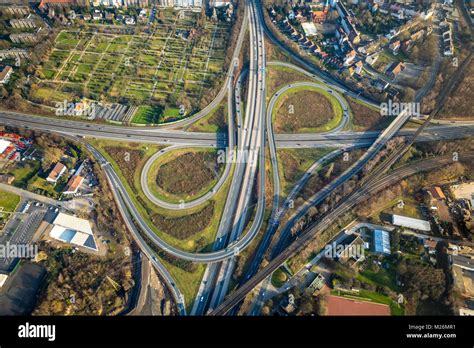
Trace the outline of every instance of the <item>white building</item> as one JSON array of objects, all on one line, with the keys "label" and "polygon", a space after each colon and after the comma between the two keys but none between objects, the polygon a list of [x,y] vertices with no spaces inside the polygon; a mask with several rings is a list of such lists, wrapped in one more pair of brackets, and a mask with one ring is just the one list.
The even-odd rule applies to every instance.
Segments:
[{"label": "white building", "polygon": [[10,77],[13,72],[13,68],[10,66],[6,66],[0,73],[0,84],[4,84],[7,83]]},{"label": "white building", "polygon": [[315,24],[312,22],[305,22],[301,24],[306,36],[314,36],[317,34],[317,30]]},{"label": "white building", "polygon": [[11,145],[11,142],[8,141],[3,139],[0,139],[0,155],[4,153],[7,148]]},{"label": "white building", "polygon": [[392,224],[398,226],[421,231],[431,231],[431,227],[429,221],[402,216],[393,214],[392,217]]},{"label": "white building", "polygon": [[87,248],[96,251],[98,250],[96,242],[89,221],[75,217],[75,216],[59,213],[53,222],[53,227],[49,234],[51,238],[64,242]]},{"label": "white building", "polygon": [[168,7],[187,8],[202,8],[203,4],[203,0],[158,0],[158,6],[163,7]]},{"label": "white building", "polygon": [[2,288],[8,278],[8,275],[4,274],[0,274],[0,288]]}]

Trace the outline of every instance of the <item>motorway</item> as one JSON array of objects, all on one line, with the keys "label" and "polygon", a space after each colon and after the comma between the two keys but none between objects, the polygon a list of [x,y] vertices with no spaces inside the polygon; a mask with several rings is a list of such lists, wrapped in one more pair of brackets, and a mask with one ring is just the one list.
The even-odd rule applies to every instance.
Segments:
[{"label": "motorway", "polygon": [[[352,165],[342,174],[328,185],[319,191],[317,195],[313,201],[307,203],[306,208],[325,199],[332,192],[341,186],[360,171],[385,145],[401,128],[409,119],[411,115],[406,112],[401,112],[384,131],[380,133],[376,140],[372,143],[368,150]],[[259,264],[257,261],[252,261],[253,267],[248,271],[244,281],[257,271]],[[272,225],[278,224],[278,220],[272,219],[267,234],[271,234],[274,228]],[[259,18],[262,24],[264,22],[262,8],[259,8]],[[265,249],[263,246],[261,250],[262,253],[257,253],[256,258],[261,258]],[[256,278],[256,275],[235,292],[236,293],[246,285]],[[265,236],[263,242],[267,244],[271,237]],[[269,112],[271,117],[272,108],[272,103],[270,103]],[[273,132],[272,127],[269,127],[269,133]],[[223,309],[218,309],[213,312],[217,313]],[[228,306],[231,301],[229,300],[224,302],[226,302]],[[271,161],[276,163],[276,157]],[[333,86],[338,87],[337,84],[332,84],[331,87]],[[316,75],[311,77],[319,79]],[[322,82],[328,83],[324,78]],[[300,210],[303,215],[304,208]],[[222,305],[218,308],[224,308]],[[274,176],[278,176],[277,172]],[[272,213],[275,213],[275,208]],[[231,307],[224,307],[230,309]],[[259,275],[263,272],[259,272]],[[277,198],[275,201],[278,202]],[[291,86],[286,87],[291,88]]]},{"label": "motorway", "polygon": [[[349,96],[371,106],[376,108],[380,108],[380,104],[373,101],[365,98],[357,93],[356,93],[337,82],[330,77],[323,74],[318,70],[309,65],[304,64],[305,68],[304,69],[299,66],[295,65],[291,63],[278,61],[270,61],[266,64],[269,66],[277,66],[291,69],[307,77],[315,80],[321,84],[328,87],[333,90],[338,92],[346,96]],[[292,53],[289,55],[298,62],[297,56]],[[270,33],[267,29],[266,34],[270,37]]]},{"label": "motorway", "polygon": [[164,280],[171,292],[176,302],[179,315],[186,315],[186,307],[183,295],[177,286],[175,281],[167,269],[157,258],[154,251],[145,240],[136,226],[132,217],[123,198],[118,190],[116,190],[118,177],[114,176],[114,172],[110,170],[111,166],[106,160],[94,147],[84,140],[66,134],[65,137],[73,141],[81,143],[98,161],[104,171],[112,193],[116,202],[123,221],[140,249],[149,260]]},{"label": "motorway", "polygon": [[[301,206],[296,213],[284,227],[279,240],[272,253],[272,257],[276,257],[282,249],[285,246],[292,227],[296,221],[306,214],[307,210],[312,206],[319,203],[327,197],[331,191],[325,190],[334,184],[335,188],[340,186],[337,181],[341,180],[341,184],[347,180],[346,172],[351,177],[355,173],[361,168],[357,169],[358,163],[355,163],[354,168],[350,168],[327,187],[318,192]],[[416,141],[433,140],[437,140],[460,137],[472,134],[472,130],[464,127],[458,131],[453,128],[447,137],[440,136],[437,130],[432,131],[432,135],[422,137],[418,135],[423,131],[427,131],[429,122],[425,122],[422,126],[417,129],[413,134],[408,133],[404,135]],[[409,119],[409,115],[404,115],[405,121],[403,121],[400,114],[394,122],[383,132],[379,134],[376,141],[369,150],[358,162],[362,161],[364,156],[368,155],[372,148],[378,153],[376,142],[386,137],[391,138],[395,133],[388,129],[394,127],[400,129],[396,122],[405,122]],[[251,266],[242,281],[244,282],[257,272],[259,264],[258,260],[263,258],[264,246],[261,245],[262,251],[256,254]],[[261,306],[263,302],[259,300],[265,292],[266,285],[270,282],[267,278],[254,301],[250,314],[258,314]],[[275,62],[274,64],[284,66],[295,69],[309,77],[318,79],[317,77],[301,68],[295,67],[288,63]],[[430,121],[438,111],[434,111],[429,118]],[[278,219],[272,220],[273,224],[278,224]],[[267,233],[274,232],[271,227]],[[264,237],[264,242],[270,243]],[[359,146],[363,145],[362,142],[358,142]],[[466,66],[466,62],[464,62],[463,66]],[[452,79],[451,83],[457,79]],[[345,95],[349,94],[346,91]],[[357,170],[355,172],[351,169]]]},{"label": "motorway", "polygon": [[[117,141],[123,140],[137,142],[155,143],[169,145],[183,145],[205,147],[224,147],[227,143],[227,135],[223,133],[199,133],[179,131],[157,131],[146,128],[142,130],[134,128],[132,135],[128,134],[128,128],[106,125],[93,129],[98,125],[88,125],[78,121],[62,120],[25,115],[14,115],[10,113],[0,112],[0,123],[18,127],[26,127],[38,130],[53,131],[74,135],[102,139],[109,139]],[[356,143],[364,142],[368,144],[378,137],[380,131],[352,132],[348,131],[331,134],[316,133],[312,134],[286,134],[280,133],[275,135],[277,148],[324,147],[352,145]],[[436,140],[440,137],[448,139],[452,138],[459,132],[470,132],[469,128],[474,127],[474,122],[468,121],[435,120],[436,124],[425,129],[420,141]],[[412,135],[415,129],[402,129],[398,135],[407,136]]]},{"label": "motorway", "polygon": [[[207,147],[224,148],[228,146],[227,142],[228,136],[224,133],[205,133],[155,129],[146,127],[140,128],[131,128],[107,125],[88,124],[84,122],[45,117],[0,111],[0,123],[7,125],[19,127],[26,127],[37,130],[52,131],[83,137],[88,137],[100,139],[108,139],[118,141],[152,143],[164,145],[180,145],[192,147]],[[317,133],[313,134],[284,134],[280,133],[275,135],[277,148],[341,147],[364,143],[369,146],[378,136],[381,132],[375,131],[357,132],[343,131],[326,134]],[[441,137],[447,139],[457,138],[460,131],[468,136],[474,127],[474,122],[464,121],[451,121],[435,120],[441,124],[428,127],[417,141],[426,141],[437,140]],[[414,133],[415,129],[402,129],[398,135],[408,136]]]},{"label": "motorway", "polygon": [[[374,106],[379,106],[349,90],[330,77],[303,62],[287,49],[283,49],[309,70],[284,62],[266,62],[264,40],[264,29],[272,37],[265,25],[260,0],[253,0],[246,3],[246,13],[232,62],[223,87],[216,98],[208,106],[192,117],[159,127],[124,127],[42,117],[0,110],[0,123],[63,134],[83,143],[103,167],[122,217],[142,250],[169,285],[181,314],[186,314],[184,298],[167,270],[158,260],[148,242],[176,257],[194,262],[209,263],[194,304],[192,314],[204,314],[208,308],[215,314],[224,313],[243,298],[244,293],[263,280],[269,267],[278,267],[277,261],[301,248],[311,235],[329,226],[330,218],[344,212],[369,191],[365,186],[353,193],[351,200],[347,200],[330,213],[298,242],[293,244],[282,252],[291,223],[303,216],[309,207],[319,203],[360,171],[385,145],[395,135],[412,137],[416,130],[408,129],[400,130],[411,116],[402,112],[383,132],[362,132],[342,131],[349,122],[348,104],[339,93],[360,99]],[[233,170],[232,180],[213,250],[206,253],[194,253],[186,252],[168,244],[155,233],[140,214],[113,167],[94,147],[82,139],[86,137],[173,145],[155,154],[147,163],[141,179],[145,193],[152,202],[167,209],[184,209],[196,206],[211,198],[222,186]],[[146,183],[147,174],[153,162],[167,152],[186,147],[211,147],[233,149],[236,145],[238,154],[235,164],[227,160],[224,172],[213,189],[198,199],[180,204],[165,202],[152,195]],[[343,109],[343,118],[340,124],[330,132],[315,134],[274,134],[270,119],[279,95],[294,88],[303,86],[323,88],[338,99]],[[282,217],[286,212],[291,201],[315,171],[325,162],[353,147],[369,147],[366,153],[340,176],[316,194],[302,206],[283,229],[281,242],[274,251],[275,259],[260,272],[256,273]],[[270,223],[241,286],[222,307],[221,303],[227,292],[237,255],[251,243],[261,228],[265,206],[265,130],[268,137],[273,175],[274,195]],[[313,164],[296,185],[281,207],[276,148],[304,148],[308,147],[333,147],[337,149]],[[172,129],[177,127],[188,126],[205,116],[223,100],[227,91],[228,95],[229,134],[196,133]],[[272,98],[267,111],[265,106],[266,94],[266,69],[267,65],[280,65],[296,70],[317,81],[290,84],[281,88]],[[238,65],[238,55],[244,39],[248,24],[250,35],[250,53],[249,84],[244,121],[242,117],[240,98],[241,74],[232,93],[235,75]],[[458,138],[474,134],[474,124],[462,124],[456,123],[425,128],[416,141],[423,141]],[[253,212],[252,197],[255,193],[255,182],[257,189],[257,208],[251,220],[251,226],[246,226]],[[382,179],[373,181],[375,187],[381,187],[387,183],[385,175]],[[237,127],[234,131],[234,114],[232,98],[235,102]]]},{"label": "motorway", "polygon": [[[212,263],[207,266],[199,287],[191,313],[191,315],[203,315],[207,308],[216,283],[219,272],[222,265],[221,263]],[[234,215],[237,193],[236,187],[240,184],[241,178],[237,175],[233,175],[231,185],[226,202],[213,247],[213,250],[217,250],[228,244],[227,236],[229,232],[231,222]],[[239,76],[235,84],[233,94],[229,94],[229,100],[228,105],[232,106],[234,100],[237,129],[237,147],[241,152],[243,148],[242,129],[243,123],[241,89],[244,77],[249,73],[246,68]],[[228,113],[233,115],[233,108],[228,106]],[[241,165],[241,161],[237,161],[236,167]],[[245,15],[248,15],[248,10],[246,7]],[[233,124],[233,119],[228,125]]]},{"label": "motorway", "polygon": [[[353,132],[341,132],[323,135],[321,134],[275,134],[277,148],[304,148],[327,147],[344,147],[358,145],[364,145],[368,146],[373,143],[375,139],[377,139],[381,132],[377,131]],[[473,135],[474,129],[474,123],[465,122],[455,123],[450,122],[442,125],[435,125],[425,128],[420,136],[416,138],[416,142],[437,141],[445,139],[455,139]],[[416,130],[415,128],[403,128],[396,134],[407,138],[412,137]]]},{"label": "motorway", "polygon": [[[232,156],[231,150],[233,150],[235,145],[234,115],[232,107],[228,107],[228,118],[227,122],[228,126],[227,139],[227,148],[225,160],[225,166],[224,170],[216,184],[211,190],[200,197],[189,202],[171,203],[160,199],[153,194],[149,188],[148,175],[153,163],[158,160],[158,158],[165,154],[181,148],[186,148],[190,145],[179,145],[171,146],[161,150],[155,154],[147,161],[141,174],[141,186],[147,198],[155,204],[166,209],[177,210],[193,208],[202,204],[213,197],[222,187],[227,180],[231,171],[232,163],[227,156]],[[234,73],[228,80],[227,90],[228,98],[228,105],[232,105]],[[237,68],[238,64],[237,58],[234,63],[234,72]],[[211,144],[211,146],[217,146],[217,144]],[[186,137],[189,133],[185,133]]]},{"label": "motorway", "polygon": [[108,124],[98,124],[88,123],[84,121],[76,120],[52,118],[7,111],[0,111],[0,122],[6,125],[36,129],[36,130],[60,132],[81,137],[85,136],[94,138],[139,142],[155,143],[164,145],[171,144],[180,144],[192,146],[202,146],[225,147],[227,139],[225,133],[206,133],[188,132],[176,130],[165,130],[149,127],[128,127],[116,126]]},{"label": "motorway", "polygon": [[[265,52],[262,29],[257,20],[254,1],[249,1],[246,5],[249,18],[250,40],[253,44],[250,53],[249,86],[246,107],[246,116],[244,121],[241,121],[240,100],[236,103],[238,130],[237,162],[234,176],[230,191],[234,194],[227,200],[226,204],[232,212],[233,222],[231,226],[223,226],[224,231],[219,231],[218,235],[221,236],[227,230],[226,238],[219,237],[222,243],[229,243],[227,249],[234,251],[234,255],[238,255],[242,250],[239,245],[239,239],[244,230],[246,223],[256,175],[258,167],[258,187],[257,210],[251,226],[244,238],[248,236],[256,236],[262,223],[265,204],[265,176],[264,153],[264,124],[266,73]],[[235,263],[235,257],[225,260],[222,264],[209,266],[200,287],[193,310],[193,314],[203,314],[207,306],[212,310],[223,300],[227,290]],[[240,91],[236,90],[236,96],[240,96]],[[237,83],[240,88],[241,79]]]}]

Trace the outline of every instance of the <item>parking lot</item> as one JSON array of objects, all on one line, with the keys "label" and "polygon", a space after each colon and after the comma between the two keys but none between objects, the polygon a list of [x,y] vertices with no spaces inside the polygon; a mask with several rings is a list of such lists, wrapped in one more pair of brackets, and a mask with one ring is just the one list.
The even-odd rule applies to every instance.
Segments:
[{"label": "parking lot", "polygon": [[[0,235],[0,245],[29,245],[33,240],[35,233],[38,229],[43,221],[52,222],[59,211],[59,207],[44,204],[40,202],[28,200],[22,200],[15,214],[9,221]],[[0,272],[7,273],[11,272],[19,259],[0,258]]]}]

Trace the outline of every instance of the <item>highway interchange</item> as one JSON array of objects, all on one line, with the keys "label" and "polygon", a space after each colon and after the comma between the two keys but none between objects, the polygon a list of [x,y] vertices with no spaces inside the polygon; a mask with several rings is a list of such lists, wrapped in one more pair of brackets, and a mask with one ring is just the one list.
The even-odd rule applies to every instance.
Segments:
[{"label": "highway interchange", "polygon": [[[155,255],[154,249],[158,248],[181,259],[208,264],[191,311],[193,315],[226,313],[233,306],[221,307],[228,290],[236,261],[236,256],[253,242],[264,222],[265,203],[265,142],[268,141],[272,173],[273,195],[272,210],[270,220],[237,292],[250,291],[255,285],[268,278],[271,273],[259,272],[262,261],[282,218],[286,213],[291,203],[311,176],[325,163],[351,149],[367,147],[367,151],[341,175],[305,202],[282,228],[281,239],[272,252],[271,266],[275,267],[283,260],[291,246],[285,249],[289,231],[294,223],[306,213],[309,208],[321,202],[361,170],[395,135],[411,137],[416,129],[401,129],[412,115],[400,113],[387,128],[380,132],[356,132],[345,130],[350,120],[349,107],[344,97],[349,95],[377,107],[372,101],[362,98],[328,76],[316,70],[287,50],[302,67],[282,62],[267,62],[264,41],[265,33],[275,44],[280,45],[266,28],[263,18],[262,6],[259,0],[246,1],[245,17],[230,67],[222,88],[214,100],[205,108],[195,115],[184,120],[158,127],[129,127],[88,123],[76,120],[51,118],[0,110],[0,123],[10,125],[57,133],[84,144],[101,165],[105,173],[122,217],[141,250],[149,259],[167,284],[177,303],[178,310],[181,315],[187,314],[184,298],[171,275]],[[139,212],[117,173],[100,152],[87,142],[85,137],[171,145],[150,157],[142,173],[141,181],[146,197],[162,208],[177,210],[195,207],[209,200],[230,180],[230,186],[212,252],[192,253],[181,250],[164,241],[153,231]],[[147,185],[148,173],[152,165],[161,156],[174,150],[189,147],[212,147],[246,154],[246,160],[226,161],[225,167],[215,186],[207,193],[193,201],[178,203],[165,202],[152,194]],[[310,134],[274,134],[272,122],[273,111],[280,95],[297,87],[316,87],[326,90],[337,99],[343,110],[342,120],[333,130],[324,133]],[[280,184],[276,151],[280,148],[309,148],[314,147],[330,147],[336,149],[315,162],[299,180],[284,202],[280,202]],[[272,96],[266,106],[266,66],[280,65],[310,77],[314,82],[299,82],[284,86]],[[202,133],[183,130],[215,109],[227,94],[228,100],[228,133]],[[461,138],[474,135],[474,123],[450,123],[425,128],[416,141],[424,141]],[[334,211],[319,224],[314,233],[330,226],[331,219],[361,200],[368,190],[355,191],[356,198]],[[250,51],[249,69],[237,75],[238,60],[248,28]],[[248,76],[248,89],[244,111],[242,107],[241,90],[244,76]],[[374,181],[374,189],[383,187],[395,177],[386,175]],[[254,305],[251,314],[259,314],[259,305]],[[230,303],[234,306],[240,302],[241,298]],[[251,199],[256,195],[256,205]]]}]

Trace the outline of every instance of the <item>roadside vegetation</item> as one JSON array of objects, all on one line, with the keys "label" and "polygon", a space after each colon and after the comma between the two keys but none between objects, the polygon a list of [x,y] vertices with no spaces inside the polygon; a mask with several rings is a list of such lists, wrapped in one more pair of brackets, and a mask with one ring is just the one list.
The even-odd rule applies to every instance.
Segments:
[{"label": "roadside vegetation", "polygon": [[280,183],[282,195],[286,197],[290,192],[298,181],[313,164],[315,162],[335,149],[329,148],[302,148],[300,149],[281,149],[277,150],[280,178]]},{"label": "roadside vegetation", "polygon": [[379,110],[370,105],[361,102],[350,97],[346,97],[347,101],[352,112],[352,125],[354,131],[370,131],[381,130],[390,124],[394,117],[390,116],[383,116]]},{"label": "roadside vegetation", "polygon": [[[218,132],[227,132],[227,120],[228,108],[227,103],[223,101],[218,107],[213,110],[207,115],[201,119],[191,125],[188,130],[194,132],[207,132],[211,133]],[[223,98],[227,101],[227,96]]]},{"label": "roadside vegetation", "polygon": [[134,285],[132,277],[132,267],[128,258],[123,259],[111,258],[101,258],[84,253],[76,252],[71,248],[63,248],[57,249],[43,242],[40,247],[45,258],[40,262],[47,270],[47,286],[41,294],[36,308],[33,315],[117,315],[126,308],[128,293]]},{"label": "roadside vegetation", "polygon": [[[210,251],[214,242],[230,184],[230,179],[225,183],[219,192],[214,195],[213,199],[195,208],[182,211],[167,210],[156,206],[145,197],[140,184],[140,175],[147,160],[163,147],[156,145],[132,143],[120,143],[108,140],[88,140],[103,154],[112,165],[123,182],[135,205],[147,224],[161,238],[172,245],[183,250],[194,252]],[[194,263],[176,258],[155,247],[155,251],[174,278],[185,297],[187,309],[190,310],[196,294],[205,269],[205,265]],[[132,151],[138,155],[131,155],[131,162],[123,162],[125,153]],[[201,228],[197,230],[193,225],[198,215]],[[107,153],[106,148],[114,148],[112,154]],[[153,223],[156,218],[157,224]],[[190,237],[184,238],[185,234]],[[212,212],[209,206],[213,207]],[[122,168],[126,168],[124,173]],[[208,221],[206,226],[204,221]]]},{"label": "roadside vegetation", "polygon": [[271,284],[277,289],[284,285],[284,284],[288,279],[288,275],[279,267],[272,275],[271,280]]},{"label": "roadside vegetation", "polygon": [[197,264],[186,261],[184,262],[189,265],[187,270],[180,265],[178,267],[175,262],[181,263],[183,260],[170,260],[169,257],[163,258],[163,252],[160,256],[160,260],[176,281],[177,285],[184,297],[186,306],[187,313],[191,312],[200,285],[206,269],[206,264]]},{"label": "roadside vegetation", "polygon": [[147,125],[158,124],[161,118],[164,113],[163,107],[159,106],[152,106],[142,105],[137,108],[132,120],[132,123],[140,125]]},{"label": "roadside vegetation", "polygon": [[444,118],[464,120],[474,120],[474,106],[472,102],[472,95],[474,95],[474,61],[471,61],[469,67],[463,76],[462,80],[458,83],[457,87],[454,89],[441,110],[439,118]]},{"label": "roadside vegetation", "polygon": [[292,62],[292,59],[285,54],[287,53],[284,53],[269,40],[265,40],[265,47],[267,59],[269,61],[275,61]]},{"label": "roadside vegetation", "polygon": [[360,158],[365,151],[365,149],[355,149],[338,156],[330,162],[325,165],[312,176],[308,181],[297,200],[295,202],[295,206],[298,206],[299,204],[304,202],[321,189],[335,179]]},{"label": "roadside vegetation", "polygon": [[308,77],[303,74],[296,71],[292,69],[281,66],[271,65],[267,67],[267,99],[271,98],[272,95],[285,86],[291,83],[307,81],[313,81]]}]

